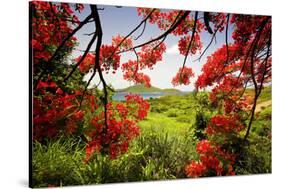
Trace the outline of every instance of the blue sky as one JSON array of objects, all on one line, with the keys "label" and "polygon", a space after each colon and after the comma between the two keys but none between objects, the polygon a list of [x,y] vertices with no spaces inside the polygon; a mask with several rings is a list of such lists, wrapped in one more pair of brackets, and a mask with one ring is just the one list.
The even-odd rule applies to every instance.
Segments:
[{"label": "blue sky", "polygon": [[[194,83],[198,75],[200,74],[202,66],[206,61],[206,57],[214,52],[219,47],[225,43],[225,32],[221,33],[217,33],[216,42],[212,44],[203,57],[200,62],[194,60],[198,58],[199,55],[189,56],[187,60],[186,66],[191,67],[196,76],[191,79],[191,84],[187,86],[180,86],[174,87],[171,83],[172,78],[175,76],[178,70],[182,65],[185,56],[179,54],[177,45],[179,38],[172,35],[168,36],[165,41],[166,47],[166,52],[163,56],[163,60],[155,65],[153,70],[146,69],[142,72],[150,76],[152,85],[161,88],[174,88],[186,91],[190,91],[194,89]],[[119,34],[125,36],[138,25],[142,18],[137,15],[136,7],[127,7],[117,8],[114,6],[106,6],[100,5],[99,8],[103,8],[105,10],[99,11],[103,32],[103,44],[111,44],[112,37]],[[121,69],[119,69],[116,74],[104,74],[107,82],[111,84],[115,89],[124,88],[133,85],[133,83],[124,80]],[[84,34],[93,32],[95,30],[94,23],[89,23],[80,30],[76,35],[79,42],[77,49],[84,50],[86,47],[91,37],[84,35]],[[148,23],[145,31],[141,38],[133,43],[136,45],[144,42],[161,34],[163,31],[159,30],[157,26]],[[211,39],[211,35],[206,32],[202,32],[201,39],[203,43],[202,52]],[[121,57],[121,64],[126,62],[129,59],[135,59],[134,53],[124,53]],[[89,14],[90,10],[88,5],[85,5],[85,9],[81,13],[77,15],[81,21]],[[72,58],[79,56],[82,53],[79,51],[73,51]],[[142,31],[142,27],[132,35],[136,36]],[[98,83],[99,79],[94,77],[92,84]],[[231,34],[232,26],[230,26],[229,33],[229,41],[231,41]],[[85,80],[89,79],[89,74],[85,76]],[[94,50],[95,46],[94,44],[91,50]],[[201,17],[202,12],[198,14]]]}]

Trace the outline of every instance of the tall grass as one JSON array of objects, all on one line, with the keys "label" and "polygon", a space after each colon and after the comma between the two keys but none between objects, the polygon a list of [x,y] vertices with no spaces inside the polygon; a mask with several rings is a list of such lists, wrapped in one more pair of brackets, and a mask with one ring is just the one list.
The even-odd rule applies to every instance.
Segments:
[{"label": "tall grass", "polygon": [[[48,141],[45,145],[34,141],[33,148],[33,157],[32,161],[33,169],[33,177],[34,187],[60,186],[104,183],[154,180],[173,179],[186,177],[184,169],[190,160],[198,159],[196,151],[196,144],[198,139],[194,137],[195,129],[194,125],[198,124],[195,118],[196,113],[195,109],[196,105],[196,101],[191,94],[184,96],[168,96],[157,99],[150,100],[151,108],[150,112],[147,118],[139,123],[141,130],[141,135],[130,144],[128,152],[112,160],[107,156],[95,153],[89,163],[84,163],[85,153],[85,144],[82,140],[70,137],[62,137]],[[271,105],[262,110],[254,121],[250,136],[250,141],[251,145],[241,149],[241,156],[235,164],[235,171],[237,175],[260,173],[271,173]],[[262,102],[272,98],[269,94],[263,93]]]},{"label": "tall grass", "polygon": [[127,153],[120,156],[114,160],[110,160],[108,156],[98,154],[94,154],[90,162],[86,164],[84,161],[85,155],[84,149],[80,142],[70,138],[61,138],[57,140],[50,140],[46,146],[36,142],[34,143],[33,160],[33,181],[35,187],[46,187],[49,185],[59,186],[85,184],[138,181],[185,178],[184,167],[189,160],[194,159],[196,155],[195,150],[195,141],[188,136],[184,135],[180,137],[171,136],[167,133],[148,132],[142,135],[132,142]]}]

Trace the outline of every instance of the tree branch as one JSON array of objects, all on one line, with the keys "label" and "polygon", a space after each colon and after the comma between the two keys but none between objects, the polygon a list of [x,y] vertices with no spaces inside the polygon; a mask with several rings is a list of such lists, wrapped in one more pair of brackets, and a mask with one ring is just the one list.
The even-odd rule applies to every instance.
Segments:
[{"label": "tree branch", "polygon": [[73,68],[69,74],[65,77],[64,82],[68,82],[67,81],[78,67],[83,61],[86,57],[89,52],[90,49],[95,41],[97,37],[97,34],[95,33],[88,45],[85,51],[80,59],[77,63],[78,64],[75,64]]},{"label": "tree branch", "polygon": [[80,102],[79,108],[81,108],[82,103],[85,95],[88,87],[90,83],[94,77],[96,73],[96,68],[94,68],[93,74],[91,76],[89,80],[88,80],[86,85],[83,91],[83,92]]},{"label": "tree branch", "polygon": [[[254,40],[254,43],[251,55],[251,64],[250,69],[251,73],[251,77],[254,84],[255,94],[253,105],[251,111],[251,116],[248,125],[246,133],[244,137],[244,141],[246,141],[246,140],[249,135],[250,130],[252,125],[253,119],[254,121],[255,112],[257,101],[258,98],[261,92],[262,87],[263,83],[264,75],[260,85],[260,88],[258,88],[258,86],[257,82],[255,78],[254,67],[255,55],[255,51],[257,47],[258,42],[260,38],[261,33],[269,19],[268,18],[262,22]],[[268,50],[269,48],[270,49],[271,40],[269,40],[268,45],[269,43]],[[269,53],[269,49],[268,51],[268,55]],[[266,63],[267,65],[267,61],[266,59]],[[265,72],[264,73],[265,75]]]},{"label": "tree branch", "polygon": [[167,30],[162,34],[159,36],[148,41],[133,47],[122,51],[117,52],[117,54],[118,54],[130,51],[134,49],[136,49],[146,45],[162,39],[163,38],[168,35],[179,26],[180,23],[188,16],[189,12],[190,11],[186,11],[178,20],[178,21],[174,24]]},{"label": "tree branch", "polygon": [[227,65],[228,64],[229,56],[228,39],[228,28],[229,24],[230,14],[227,14],[226,30],[225,35],[225,40],[226,46],[227,56],[225,65]]},{"label": "tree branch", "polygon": [[138,40],[143,34],[146,28],[147,20],[145,20],[143,29],[142,32],[133,40]]},{"label": "tree branch", "polygon": [[96,30],[97,36],[96,53],[95,62],[95,66],[97,70],[101,81],[103,85],[104,99],[103,97],[104,109],[104,114],[105,126],[103,130],[103,134],[107,132],[108,123],[107,122],[107,112],[108,96],[107,85],[103,76],[102,71],[100,65],[100,50],[102,43],[102,39],[103,33],[98,11],[96,5],[90,5],[95,21]]},{"label": "tree branch", "polygon": [[212,43],[215,37],[218,30],[219,29],[216,29],[212,36],[212,37],[209,43],[202,53],[200,55],[198,59],[194,60],[195,61],[201,61],[201,59],[205,53]]},{"label": "tree branch", "polygon": [[[191,47],[194,37],[196,30],[197,21],[198,15],[198,11],[196,11],[195,14],[194,19],[195,17],[194,21],[192,33],[191,38],[189,42],[189,43],[185,56],[182,67],[183,68],[185,68],[184,67],[186,63],[187,57],[191,48]],[[181,76],[183,70],[182,68],[182,70],[180,76]]]},{"label": "tree branch", "polygon": [[[51,64],[56,58],[59,52],[68,40],[79,30],[92,18],[92,15],[90,15],[86,17],[84,21],[83,21],[68,35],[61,43],[53,54],[51,58],[46,63],[46,65]],[[43,76],[43,75],[47,73],[49,71],[46,69],[44,69],[40,74],[34,84],[34,89],[36,89],[39,82]]]},{"label": "tree branch", "polygon": [[139,29],[142,24],[146,23],[146,22],[150,17],[152,14],[156,9],[153,9],[138,25],[128,34],[125,36],[115,48],[111,56],[109,57],[112,57],[116,51],[128,37],[129,37],[138,29]]}]

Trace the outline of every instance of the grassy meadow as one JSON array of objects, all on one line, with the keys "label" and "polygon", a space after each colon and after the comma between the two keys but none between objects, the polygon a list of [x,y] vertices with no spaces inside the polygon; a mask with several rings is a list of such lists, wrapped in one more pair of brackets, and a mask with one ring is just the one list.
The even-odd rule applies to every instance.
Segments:
[{"label": "grassy meadow", "polygon": [[[195,127],[197,123],[196,116],[201,107],[198,100],[193,93],[189,93],[182,96],[164,96],[160,98],[149,100],[150,106],[150,111],[146,119],[140,122],[141,134],[130,145],[128,152],[111,161],[106,155],[94,154],[94,160],[87,164],[82,163],[85,157],[85,143],[81,140],[69,137],[63,137],[49,141],[46,145],[35,142],[33,152],[33,166],[34,170],[33,174],[34,186],[39,187],[88,184],[156,180],[186,178],[184,171],[186,164],[193,159],[197,159],[196,146],[198,140],[195,136],[196,132]],[[256,113],[256,117],[250,135],[250,141],[252,145],[243,152],[243,156],[235,165],[235,172],[239,175],[244,174],[267,173],[271,173],[271,141],[270,137],[271,129],[271,87],[267,87],[261,95]],[[215,113],[211,111],[205,111],[207,117]],[[207,92],[196,95],[207,96]],[[250,96],[252,92],[250,89],[246,91]]]}]

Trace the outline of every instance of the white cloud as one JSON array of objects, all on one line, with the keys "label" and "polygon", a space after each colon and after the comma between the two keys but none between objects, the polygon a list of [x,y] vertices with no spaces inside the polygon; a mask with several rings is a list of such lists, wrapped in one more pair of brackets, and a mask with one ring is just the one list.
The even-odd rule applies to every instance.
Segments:
[{"label": "white cloud", "polygon": [[169,54],[179,54],[178,45],[176,44],[172,46],[166,50],[166,53]]}]

